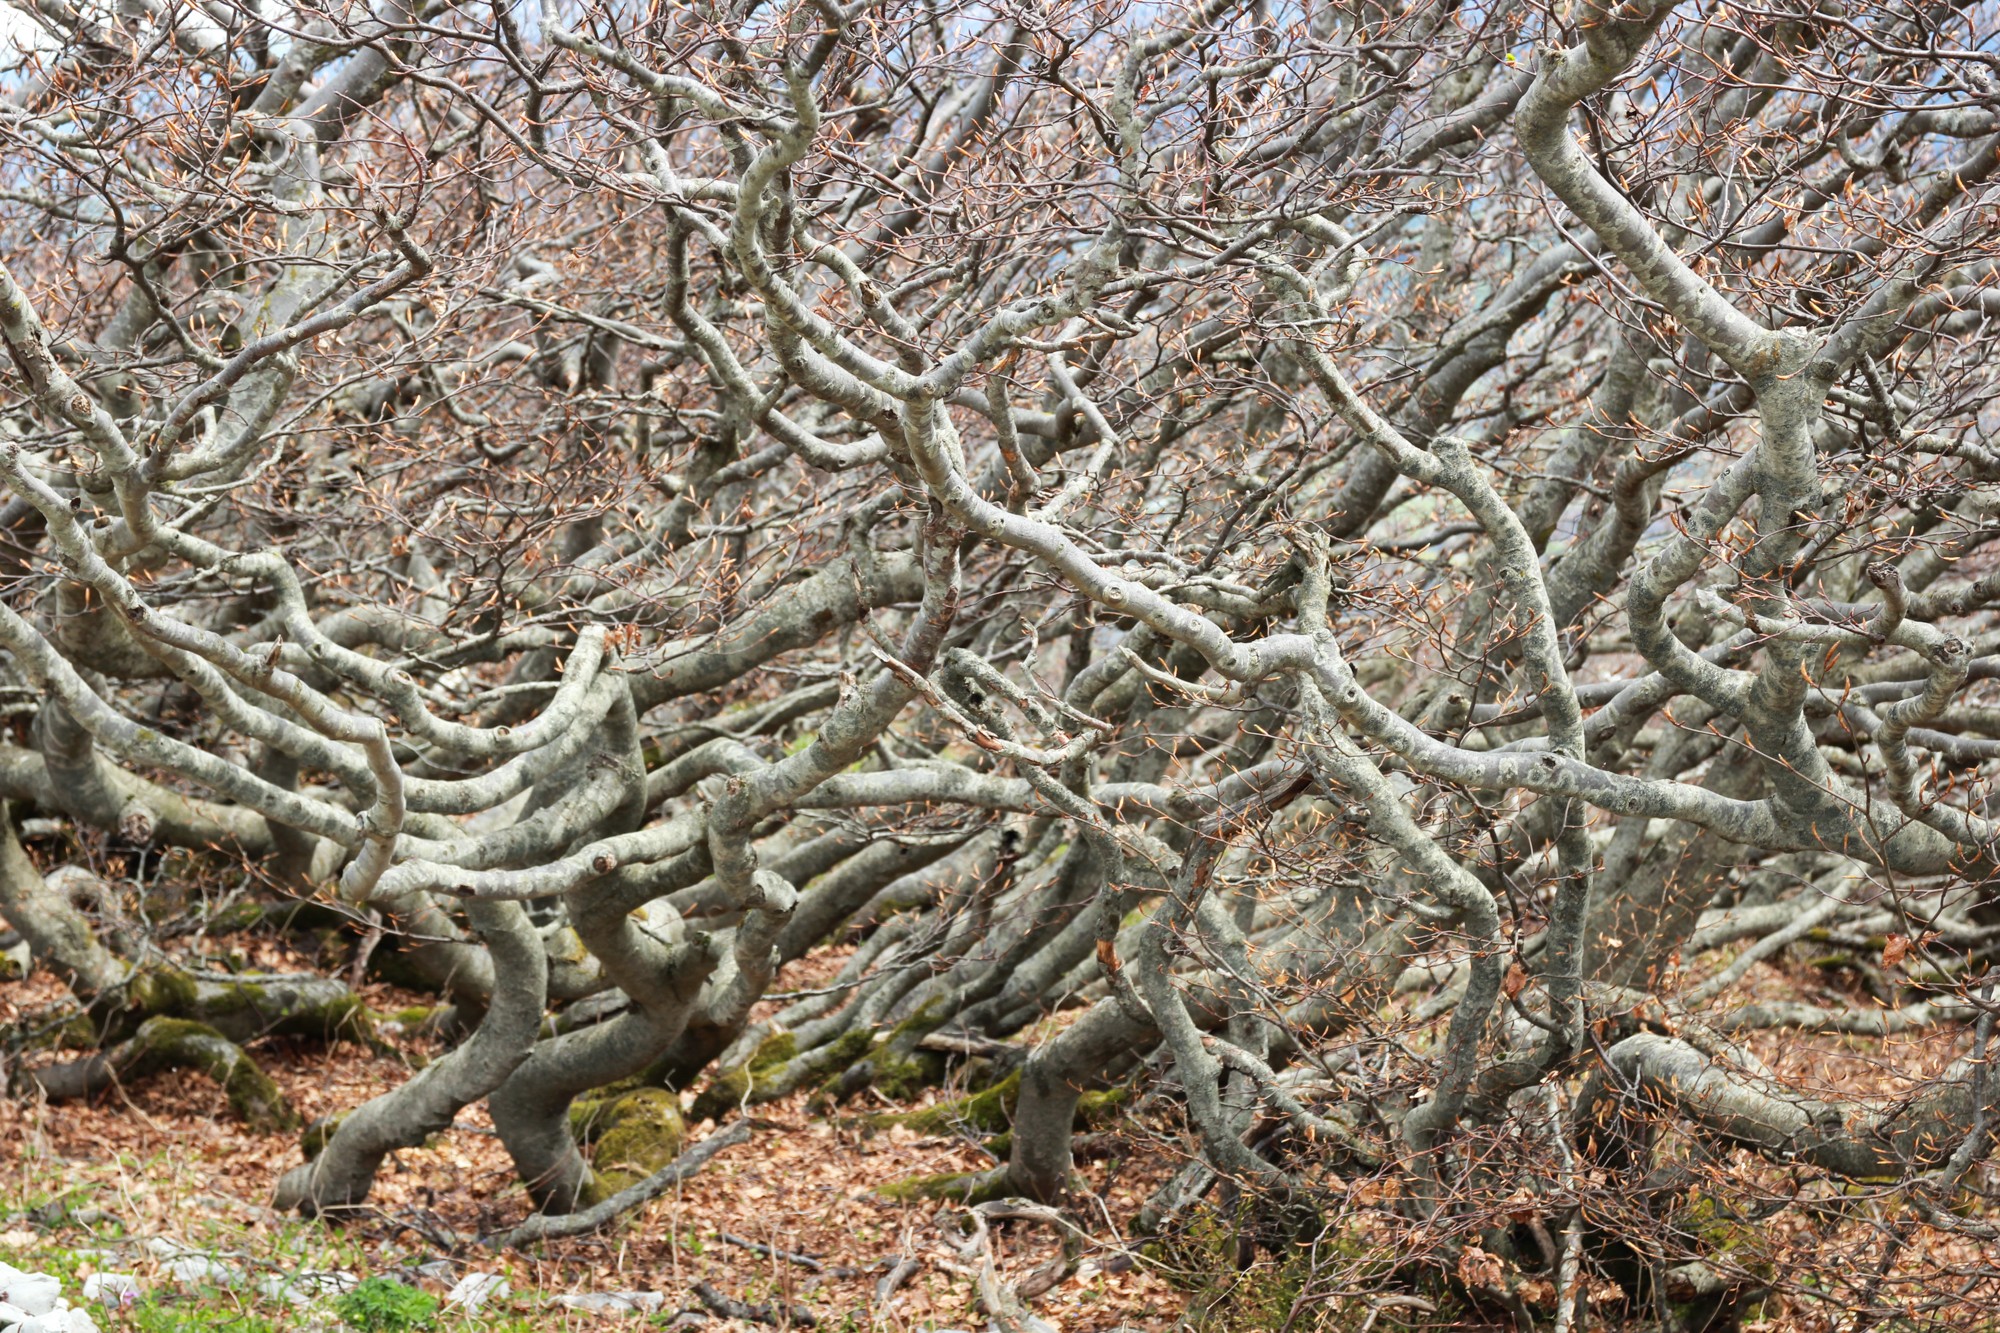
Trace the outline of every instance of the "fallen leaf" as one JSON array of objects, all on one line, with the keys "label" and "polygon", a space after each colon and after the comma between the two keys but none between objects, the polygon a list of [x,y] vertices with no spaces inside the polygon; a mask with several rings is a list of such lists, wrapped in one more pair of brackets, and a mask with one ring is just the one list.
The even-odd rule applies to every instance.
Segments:
[{"label": "fallen leaf", "polygon": [[1470,1246],[1462,1253],[1457,1266],[1458,1277],[1469,1288],[1491,1288],[1500,1286],[1504,1282],[1505,1268],[1501,1259],[1476,1246]]}]

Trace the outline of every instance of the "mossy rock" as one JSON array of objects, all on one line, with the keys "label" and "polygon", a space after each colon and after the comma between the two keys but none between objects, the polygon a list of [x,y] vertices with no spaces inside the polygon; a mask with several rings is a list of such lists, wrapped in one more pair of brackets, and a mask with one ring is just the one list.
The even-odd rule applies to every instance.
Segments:
[{"label": "mossy rock", "polygon": [[797,1040],[792,1032],[777,1032],[765,1038],[744,1064],[718,1074],[705,1086],[692,1105],[689,1114],[697,1123],[703,1120],[718,1120],[747,1103],[760,1079],[768,1084],[771,1076],[797,1056]]},{"label": "mossy rock", "polygon": [[676,1093],[661,1088],[641,1088],[607,1102],[593,1103],[586,1113],[586,1128],[595,1142],[591,1202],[598,1201],[639,1182],[668,1165],[679,1155],[686,1141],[686,1128]]},{"label": "mossy rock", "polygon": [[567,1116],[572,1137],[580,1144],[594,1144],[615,1122],[614,1110],[627,1095],[649,1086],[641,1078],[631,1078],[612,1083],[596,1089],[572,1102]]}]

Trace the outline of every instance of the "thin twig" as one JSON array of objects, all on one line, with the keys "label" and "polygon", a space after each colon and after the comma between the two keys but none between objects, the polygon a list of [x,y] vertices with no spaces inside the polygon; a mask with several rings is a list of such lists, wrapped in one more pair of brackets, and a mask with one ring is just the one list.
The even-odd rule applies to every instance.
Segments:
[{"label": "thin twig", "polygon": [[[811,1256],[802,1253],[784,1250],[725,1232],[719,1232],[718,1237],[724,1244],[747,1249],[764,1256],[782,1259],[816,1273],[824,1273],[830,1270],[823,1262]],[[850,1273],[857,1270],[846,1270]]]}]

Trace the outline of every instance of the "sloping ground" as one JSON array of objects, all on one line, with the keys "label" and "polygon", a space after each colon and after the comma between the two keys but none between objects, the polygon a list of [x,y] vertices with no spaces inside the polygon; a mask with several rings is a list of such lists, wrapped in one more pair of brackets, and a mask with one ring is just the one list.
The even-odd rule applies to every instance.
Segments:
[{"label": "sloping ground", "polygon": [[[992,1165],[975,1140],[921,1135],[899,1125],[870,1129],[867,1117],[907,1109],[879,1099],[832,1121],[808,1113],[805,1095],[758,1108],[751,1141],[726,1150],[700,1174],[599,1237],[544,1244],[531,1255],[441,1242],[503,1231],[526,1216],[530,1206],[481,1107],[424,1148],[398,1154],[377,1182],[374,1218],[340,1228],[303,1224],[266,1207],[271,1182],[300,1156],[296,1135],[254,1133],[232,1115],[221,1088],[197,1073],[168,1072],[83,1103],[49,1106],[0,1097],[0,1260],[82,1278],[93,1270],[137,1273],[161,1309],[98,1314],[104,1329],[295,1326],[314,1318],[260,1292],[258,1280],[308,1271],[387,1275],[446,1258],[415,1279],[442,1292],[466,1272],[504,1273],[513,1294],[489,1305],[473,1326],[556,1328],[599,1326],[608,1316],[551,1306],[558,1295],[634,1290],[664,1293],[663,1325],[678,1311],[702,1309],[696,1283],[752,1304],[804,1306],[823,1328],[982,1328],[974,1263],[955,1249],[957,1210],[932,1200],[897,1201],[878,1190],[904,1178]],[[1115,1240],[1167,1166],[1148,1136],[1134,1134],[1122,1158],[1085,1163],[1107,1206],[1102,1249],[1086,1249],[1076,1273],[1034,1300],[1035,1312],[1068,1333],[1116,1327],[1159,1328],[1173,1323],[1185,1299],[1160,1275],[1132,1262]],[[349,1044],[330,1047],[265,1040],[249,1048],[306,1121],[350,1108],[410,1074],[402,1058]],[[1016,1225],[993,1234],[1001,1277],[1016,1282],[1061,1250],[1050,1228]],[[241,1276],[183,1291],[171,1276],[159,1237],[214,1255]],[[0,988],[0,1026],[33,1022],[62,992],[46,978]],[[371,985],[363,993],[378,1015],[416,1003],[415,997]],[[918,1264],[884,1304],[875,1301],[878,1282],[902,1258]],[[421,1042],[394,1038],[404,1057],[421,1056]],[[176,1309],[185,1323],[145,1323]],[[713,1126],[691,1127],[694,1142]]]},{"label": "sloping ground", "polygon": [[[272,1181],[300,1155],[296,1135],[247,1130],[217,1085],[197,1073],[166,1073],[61,1107],[0,1097],[0,1260],[60,1274],[73,1293],[91,1271],[136,1273],[150,1297],[134,1309],[95,1311],[104,1333],[337,1328],[325,1307],[292,1307],[268,1289],[304,1274],[393,1275],[442,1294],[468,1273],[502,1274],[512,1290],[476,1314],[449,1313],[438,1328],[524,1331],[637,1325],[632,1318],[566,1308],[559,1298],[616,1292],[660,1293],[644,1327],[751,1327],[710,1314],[698,1290],[768,1308],[781,1326],[805,1310],[820,1329],[985,1329],[974,1260],[963,1248],[963,1208],[883,1192],[900,1181],[991,1165],[977,1135],[930,1135],[884,1121],[947,1094],[900,1106],[875,1094],[829,1118],[808,1108],[806,1094],[756,1108],[751,1141],[724,1151],[702,1172],[600,1236],[507,1253],[477,1243],[522,1221],[529,1204],[479,1107],[427,1146],[397,1155],[378,1179],[374,1215],[341,1228],[303,1223],[265,1206]],[[1104,1127],[1080,1167],[1101,1201],[1075,1270],[1033,1300],[1034,1313],[1064,1333],[1167,1328],[1190,1313],[1200,1333],[1519,1327],[1508,1311],[1459,1298],[1508,1275],[1501,1259],[1469,1247],[1454,1269],[1439,1268],[1438,1235],[1399,1207],[1396,1167],[1346,1185],[1328,1237],[1303,1268],[1248,1253],[1215,1220],[1195,1224],[1208,1256],[1127,1244],[1138,1209],[1180,1163],[1170,1109],[1162,1103]],[[1988,1328],[2000,1303],[2000,1243],[1916,1224],[1895,1186],[1842,1186],[1736,1153],[1686,1158],[1669,1135],[1662,1154],[1689,1173],[1675,1207],[1657,1212],[1627,1178],[1592,1170],[1579,1182],[1586,1215],[1598,1233],[1657,1238],[1656,1261],[1701,1254],[1721,1276],[1763,1293],[1731,1312],[1731,1323],[1758,1333],[1850,1325],[1914,1328]],[[1789,1083],[1805,1092],[1895,1099],[1966,1051],[1967,1033],[1952,1027],[1881,1040],[1760,1032],[1748,1044]],[[347,1110],[402,1079],[430,1047],[393,1029],[386,1049],[264,1040],[249,1048],[305,1120]],[[1656,1314],[1621,1279],[1616,1246],[1595,1253],[1585,1292],[1593,1328],[1659,1327]],[[1750,999],[1855,1000],[1836,976],[1798,964],[1756,969],[1739,994]],[[1061,1249],[1048,1226],[997,1225],[991,1244],[1003,1280],[1024,1284]],[[40,976],[0,987],[0,1027],[31,1031],[56,1011],[62,988]],[[284,971],[311,963],[266,940],[224,942],[258,967]],[[1557,1302],[1550,1282],[1520,1282],[1520,1311],[1545,1328]],[[176,1281],[175,1251],[160,1241],[215,1257],[215,1281]],[[376,1014],[395,1014],[420,997],[372,984],[362,993]],[[1985,1217],[1996,1173],[1979,1167],[1962,1211]],[[810,987],[840,963],[827,955],[798,970],[793,984]],[[880,1301],[877,1284],[901,1262],[909,1276]]]}]

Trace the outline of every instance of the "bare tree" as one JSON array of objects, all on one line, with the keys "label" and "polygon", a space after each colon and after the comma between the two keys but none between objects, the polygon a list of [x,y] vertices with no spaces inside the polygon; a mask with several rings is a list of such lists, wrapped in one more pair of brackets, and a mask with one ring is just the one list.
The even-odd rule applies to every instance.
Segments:
[{"label": "bare tree", "polygon": [[[2000,112],[1991,6],[1823,3],[994,5],[278,3],[18,0],[0,185],[5,687],[16,731],[0,752],[0,914],[87,1007],[105,1051],[27,1074],[52,1095],[80,1095],[153,1052],[148,1021],[203,1024],[197,1059],[234,1078],[246,1036],[359,1022],[339,980],[209,975],[68,870],[45,877],[22,849],[66,820],[132,857],[175,846],[248,861],[272,911],[337,913],[370,965],[448,994],[460,1041],[405,1085],[323,1127],[278,1197],[310,1214],[362,1205],[381,1161],[483,1099],[540,1210],[563,1215],[618,1194],[572,1134],[572,1103],[610,1087],[692,1090],[714,1116],[795,1091],[909,1090],[968,1058],[1007,1095],[1012,1156],[957,1194],[1070,1199],[1080,1096],[1129,1079],[1183,1108],[1194,1161],[1148,1212],[1164,1228],[1217,1192],[1258,1201],[1272,1245],[1319,1245],[1358,1208],[1481,1301],[1574,1328],[1601,1273],[1697,1326],[1797,1277],[1742,1266],[1692,1217],[1721,1171],[1781,1166],[1795,1205],[1874,1183],[1858,1257],[1799,1296],[1878,1322],[1942,1289],[1912,1236],[1994,1237],[1964,1213],[1997,1126],[1987,1073],[2000,728],[1995,414]],[[1898,1095],[1807,1088],[1770,1059],[1771,1033],[1928,1038]],[[1751,1002],[1757,966],[1809,940],[1867,987]],[[785,967],[831,941],[857,945],[837,984],[785,997]],[[1325,1261],[1301,1300],[1337,1300],[1370,1280]]]}]

